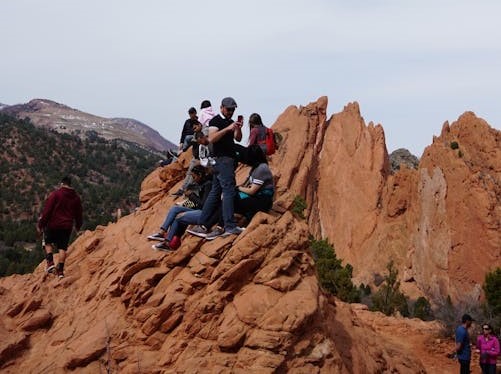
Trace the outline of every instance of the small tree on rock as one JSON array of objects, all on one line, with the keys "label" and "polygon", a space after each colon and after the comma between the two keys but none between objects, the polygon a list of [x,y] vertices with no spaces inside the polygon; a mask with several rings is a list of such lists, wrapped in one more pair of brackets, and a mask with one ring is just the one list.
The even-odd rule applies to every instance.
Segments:
[{"label": "small tree on rock", "polygon": [[409,313],[407,301],[407,297],[399,290],[400,283],[397,279],[398,275],[398,271],[395,267],[392,259],[387,266],[388,274],[384,276],[383,283],[376,293],[373,294],[372,299],[373,304],[371,310],[380,311],[387,315],[393,315],[397,310],[402,315],[408,317]]},{"label": "small tree on rock", "polygon": [[335,253],[333,246],[329,244],[327,239],[321,240],[312,240],[311,244],[311,248],[315,261],[318,278],[320,284],[324,290],[338,297],[343,301],[348,302],[360,302],[360,290],[352,283],[352,277],[353,267],[348,263],[344,268],[342,265],[342,260],[338,259]]}]

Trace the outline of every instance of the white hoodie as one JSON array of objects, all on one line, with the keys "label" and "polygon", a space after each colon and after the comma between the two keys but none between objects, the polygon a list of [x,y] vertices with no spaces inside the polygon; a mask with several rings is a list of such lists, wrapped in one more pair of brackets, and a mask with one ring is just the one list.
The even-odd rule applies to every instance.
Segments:
[{"label": "white hoodie", "polygon": [[200,110],[199,115],[198,121],[202,124],[203,128],[207,128],[211,119],[216,116],[216,114],[213,110],[212,107],[207,107]]}]

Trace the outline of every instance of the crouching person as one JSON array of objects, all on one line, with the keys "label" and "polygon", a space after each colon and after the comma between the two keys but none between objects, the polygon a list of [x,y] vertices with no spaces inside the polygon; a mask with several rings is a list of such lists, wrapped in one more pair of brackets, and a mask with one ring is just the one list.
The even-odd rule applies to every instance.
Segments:
[{"label": "crouching person", "polygon": [[176,229],[173,224],[178,215],[183,213],[201,209],[211,189],[211,182],[212,176],[207,175],[207,169],[200,165],[195,165],[191,172],[193,179],[193,183],[190,184],[184,193],[185,200],[178,205],[173,206],[168,212],[159,232],[148,236],[148,239],[160,241],[161,242],[153,246],[154,249],[165,250],[175,250],[181,245],[180,237],[174,233],[176,233]]}]

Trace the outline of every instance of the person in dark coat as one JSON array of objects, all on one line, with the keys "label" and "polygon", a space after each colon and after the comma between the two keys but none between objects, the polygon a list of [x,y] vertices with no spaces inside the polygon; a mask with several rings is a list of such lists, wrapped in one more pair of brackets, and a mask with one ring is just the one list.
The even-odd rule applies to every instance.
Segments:
[{"label": "person in dark coat", "polygon": [[[49,195],[45,202],[43,210],[37,225],[37,232],[43,235],[43,244],[46,255],[47,266],[46,271],[52,273],[55,269],[59,278],[64,277],[64,265],[66,257],[66,253],[73,227],[79,232],[82,225],[82,206],[80,197],[77,193],[71,186],[71,178],[67,176],[61,180],[60,187]],[[53,258],[53,253],[54,249],[58,249],[58,263],[56,269]]]}]

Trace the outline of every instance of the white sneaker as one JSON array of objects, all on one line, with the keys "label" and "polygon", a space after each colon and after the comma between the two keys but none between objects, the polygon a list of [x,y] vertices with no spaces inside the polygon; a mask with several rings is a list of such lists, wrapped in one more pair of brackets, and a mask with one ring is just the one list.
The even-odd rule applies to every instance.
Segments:
[{"label": "white sneaker", "polygon": [[159,232],[148,236],[147,238],[150,240],[154,240],[161,241],[165,240],[165,238],[163,234]]},{"label": "white sneaker", "polygon": [[208,233],[208,231],[206,227],[202,225],[195,225],[197,226],[193,226],[191,229],[187,229],[186,231],[191,234],[199,237],[206,238]]}]

